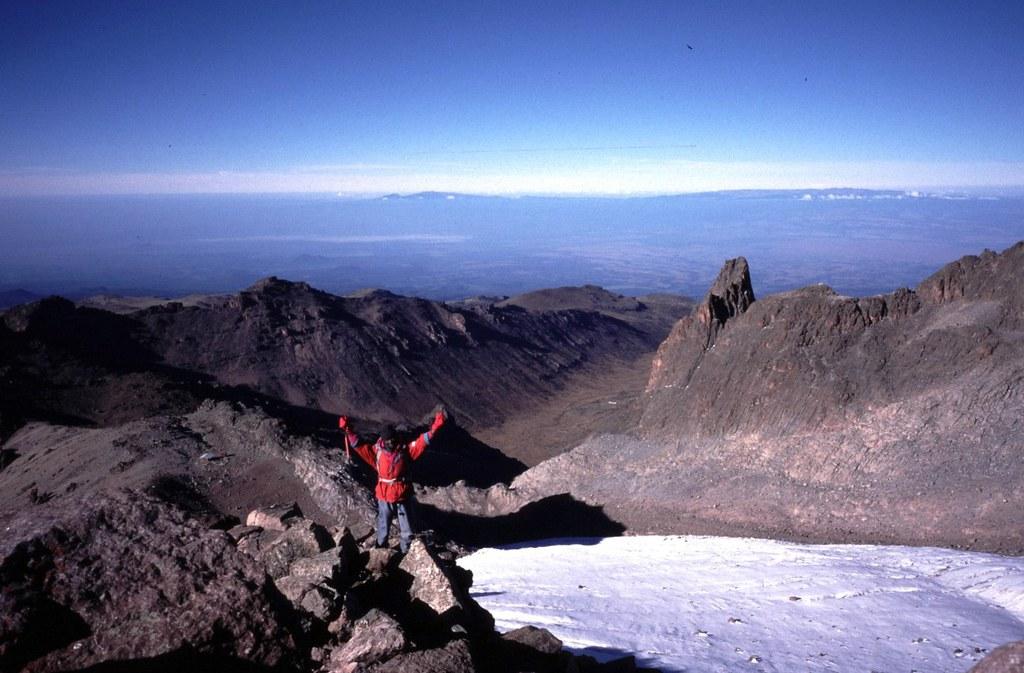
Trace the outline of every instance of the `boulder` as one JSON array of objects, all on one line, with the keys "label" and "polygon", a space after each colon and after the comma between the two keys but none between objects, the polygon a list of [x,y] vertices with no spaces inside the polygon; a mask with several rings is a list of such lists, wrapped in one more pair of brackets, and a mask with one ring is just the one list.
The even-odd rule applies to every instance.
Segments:
[{"label": "boulder", "polygon": [[745,258],[740,257],[735,259],[727,260],[705,298],[695,309],[694,315],[706,331],[704,347],[709,347],[713,344],[718,333],[728,321],[745,312],[755,300],[748,264]]},{"label": "boulder", "polygon": [[466,640],[458,639],[450,642],[443,647],[399,654],[371,668],[372,673],[474,673],[478,670],[474,665],[469,646]]},{"label": "boulder", "polygon": [[385,660],[404,650],[407,645],[407,639],[398,622],[380,610],[372,609],[352,627],[352,635],[346,643],[332,651],[327,668],[328,673],[354,673],[361,664],[371,664]]},{"label": "boulder", "polygon": [[969,673],[1024,673],[1024,641],[1018,641],[1001,646],[994,650],[971,669]]},{"label": "boulder", "polygon": [[[249,555],[254,557],[261,552],[267,550],[284,534],[280,531],[274,530],[268,530],[257,527],[240,527],[252,532],[246,532],[238,537],[236,541],[236,545],[239,550]],[[232,530],[237,534],[242,532],[237,528]],[[231,531],[228,531],[229,536],[234,537]]]},{"label": "boulder", "polygon": [[398,555],[397,551],[387,548],[371,548],[366,552],[367,556],[365,568],[368,574],[374,577],[379,577],[385,574]]},{"label": "boulder", "polygon": [[260,526],[236,525],[227,530],[228,534],[237,545],[242,540],[250,536],[260,534],[263,530]]},{"label": "boulder", "polygon": [[311,557],[298,558],[292,562],[288,576],[300,579],[311,584],[321,584],[338,587],[342,586],[348,577],[351,569],[343,547],[334,547]]},{"label": "boulder", "polygon": [[295,519],[268,547],[258,550],[253,557],[262,564],[273,578],[277,579],[289,574],[292,563],[298,559],[312,557],[317,555],[333,546],[333,541],[327,531],[322,526],[305,519]]},{"label": "boulder", "polygon": [[292,634],[293,615],[281,606],[276,592],[254,560],[238,552],[225,532],[205,529],[180,510],[137,492],[69,502],[48,520],[16,519],[0,546],[0,670],[35,672],[139,666],[141,662],[154,669],[173,664],[182,670],[218,668],[288,668],[300,661]]},{"label": "boulder", "polygon": [[275,505],[265,508],[260,508],[249,512],[246,518],[246,525],[272,530],[284,531],[288,528],[291,521],[302,517],[302,513],[296,503],[280,505]]},{"label": "boulder", "polygon": [[448,575],[421,540],[415,539],[411,544],[408,552],[399,564],[399,568],[412,576],[412,584],[409,590],[409,595],[412,600],[422,602],[439,617],[462,611],[463,607],[460,588]]},{"label": "boulder", "polygon": [[328,633],[336,636],[339,641],[347,640],[351,635],[357,616],[366,611],[361,602],[353,592],[349,591],[344,594],[339,602],[339,613],[335,619],[329,623],[327,627]]},{"label": "boulder", "polygon": [[501,637],[504,641],[521,645],[543,654],[559,654],[563,648],[563,643],[548,630],[529,625],[505,633]]},{"label": "boulder", "polygon": [[529,626],[525,626],[502,635],[496,649],[502,653],[502,659],[510,664],[508,670],[521,671],[532,671],[538,673],[561,673],[572,667],[571,664],[579,664],[569,654],[563,651],[563,643],[546,629]]},{"label": "boulder", "polygon": [[340,548],[349,568],[353,568],[357,562],[360,554],[360,550],[353,533],[348,527],[343,527],[335,526],[330,529],[329,534],[334,542],[334,546]]},{"label": "boulder", "polygon": [[328,622],[335,618],[340,610],[339,591],[332,587],[293,576],[286,576],[275,580],[275,584],[279,591],[297,608],[311,615],[324,622]]}]

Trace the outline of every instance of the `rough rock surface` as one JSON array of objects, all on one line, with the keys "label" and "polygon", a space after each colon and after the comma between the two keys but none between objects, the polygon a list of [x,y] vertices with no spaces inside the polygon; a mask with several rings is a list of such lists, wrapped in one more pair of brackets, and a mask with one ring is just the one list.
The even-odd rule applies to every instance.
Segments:
[{"label": "rough rock surface", "polygon": [[537,652],[548,655],[557,654],[562,651],[563,643],[556,637],[545,629],[532,626],[525,626],[502,635],[503,640],[525,646]]},{"label": "rough rock surface", "polygon": [[260,508],[252,511],[246,517],[246,526],[257,527],[271,530],[284,531],[288,529],[290,521],[301,517],[301,511],[296,503]]},{"label": "rough rock surface", "polygon": [[[371,554],[356,555],[354,539],[340,530],[337,546],[293,560],[290,573],[272,581],[267,572],[276,569],[276,558],[236,551],[235,538],[223,531],[206,528],[181,509],[134,491],[102,498],[90,503],[69,501],[64,508],[47,510],[51,516],[12,521],[14,533],[0,543],[0,671],[131,670],[310,671],[320,662],[323,671],[429,671],[453,673],[565,670],[573,660],[550,634],[534,629],[500,639],[493,631],[493,620],[467,595],[471,577],[456,567],[448,552],[416,540],[410,553],[401,558],[391,550],[379,550],[378,568],[369,567]],[[309,532],[313,525],[291,504],[252,512],[248,520],[280,525],[284,511],[285,531],[247,527],[238,545],[266,533],[279,544],[293,531]],[[560,662],[560,667],[537,669],[537,661]]]},{"label": "rough rock surface", "polygon": [[443,647],[417,651],[397,655],[383,663],[368,669],[368,673],[474,673],[478,670],[473,660],[467,640],[458,639],[452,641]]},{"label": "rough rock surface", "polygon": [[350,673],[356,670],[357,664],[372,664],[386,659],[400,652],[407,647],[408,641],[398,622],[380,610],[372,609],[354,624],[349,640],[331,653],[329,671],[341,673]]},{"label": "rough rock surface", "polygon": [[1024,673],[1024,640],[1004,645],[993,651],[971,669],[969,673]]},{"label": "rough rock surface", "polygon": [[946,266],[915,289],[859,299],[839,296],[825,286],[815,286],[747,303],[745,264],[730,262],[694,316],[681,320],[659,350],[652,369],[639,437],[618,435],[595,436],[575,450],[531,469],[512,482],[513,492],[533,499],[567,491],[636,531],[754,534],[797,539],[935,544],[1024,553],[1021,513],[1024,509],[1024,461],[1024,251],[1023,242],[999,254],[988,252]]},{"label": "rough rock surface", "polygon": [[290,573],[294,563],[302,559],[316,556],[332,547],[334,543],[327,531],[321,526],[304,518],[294,519],[292,524],[269,544],[256,552],[254,556],[274,579],[280,578]]},{"label": "rough rock surface", "polygon": [[[611,367],[648,359],[675,320],[690,308],[686,301],[669,302],[603,301],[598,311],[567,288],[552,292],[566,300],[535,309],[497,303],[443,304],[376,291],[347,297],[336,297],[301,284],[268,277],[237,295],[201,306],[167,305],[132,314],[148,330],[147,348],[175,367],[210,374],[223,384],[244,385],[295,405],[383,421],[415,423],[441,399],[470,432],[492,427],[552,404],[552,399],[578,374],[599,378]],[[500,455],[479,450],[462,454],[446,463],[447,473],[463,472],[462,478],[473,478],[481,470],[513,469],[513,464],[502,464]]]},{"label": "rough rock surface", "polygon": [[409,550],[399,564],[399,568],[412,576],[412,583],[409,592],[411,598],[422,603],[442,619],[464,609],[458,595],[462,592],[431,554],[422,540],[414,539],[410,545]]},{"label": "rough rock surface", "polygon": [[0,523],[28,507],[42,511],[65,500],[127,488],[139,489],[203,515],[210,524],[227,514],[242,519],[252,510],[275,502],[295,502],[317,522],[347,525],[360,534],[367,532],[374,515],[374,503],[354,465],[343,465],[338,448],[321,445],[315,438],[295,436],[283,423],[258,407],[209,400],[184,416],[157,416],[113,427],[87,428],[34,423],[25,426],[4,444],[5,450],[17,455],[0,474]]},{"label": "rough rock surface", "polygon": [[351,560],[346,553],[344,546],[339,545],[311,557],[305,558],[299,558],[292,562],[289,571],[289,575],[312,583],[341,585],[349,578]]},{"label": "rough rock surface", "polygon": [[0,443],[28,421],[43,420],[65,424],[116,425],[157,414],[188,413],[202,401],[201,385],[194,374],[157,366],[156,356],[139,344],[141,328],[134,320],[95,309],[81,308],[62,298],[52,297],[6,311],[0,320]]},{"label": "rough rock surface", "polygon": [[288,666],[300,660],[291,631],[284,626],[292,619],[263,572],[252,560],[236,551],[227,534],[202,527],[176,508],[136,493],[71,505],[51,521],[15,521],[0,543],[0,666],[3,670],[62,671],[115,662],[126,667],[136,660],[169,658],[199,668],[218,662],[226,667],[248,664],[271,667]]},{"label": "rough rock surface", "polygon": [[705,298],[696,308],[694,312],[695,322],[707,331],[704,347],[709,348],[714,342],[718,332],[724,327],[727,322],[745,312],[755,300],[751,282],[748,263],[745,258],[741,257],[726,262]]}]

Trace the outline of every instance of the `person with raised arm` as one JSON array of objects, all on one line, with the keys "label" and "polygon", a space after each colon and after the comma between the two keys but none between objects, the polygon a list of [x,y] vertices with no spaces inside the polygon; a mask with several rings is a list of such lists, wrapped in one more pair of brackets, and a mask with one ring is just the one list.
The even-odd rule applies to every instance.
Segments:
[{"label": "person with raised arm", "polygon": [[344,436],[347,448],[353,451],[376,471],[378,477],[375,492],[378,503],[378,512],[376,530],[376,546],[386,547],[391,521],[397,517],[400,534],[400,548],[403,554],[408,551],[413,532],[410,520],[410,510],[414,495],[413,488],[406,476],[410,462],[418,459],[447,420],[447,412],[442,408],[436,412],[430,428],[411,441],[405,441],[392,425],[386,426],[374,442],[361,442],[350,426],[348,417],[343,415],[339,419],[338,425]]}]

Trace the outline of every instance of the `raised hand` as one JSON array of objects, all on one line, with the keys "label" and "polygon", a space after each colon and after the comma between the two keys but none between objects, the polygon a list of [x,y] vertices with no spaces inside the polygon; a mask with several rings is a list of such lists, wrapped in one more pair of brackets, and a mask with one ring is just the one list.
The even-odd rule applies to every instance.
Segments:
[{"label": "raised hand", "polygon": [[430,433],[433,434],[435,433],[443,426],[447,419],[447,415],[443,408],[436,413],[433,421],[430,428]]}]

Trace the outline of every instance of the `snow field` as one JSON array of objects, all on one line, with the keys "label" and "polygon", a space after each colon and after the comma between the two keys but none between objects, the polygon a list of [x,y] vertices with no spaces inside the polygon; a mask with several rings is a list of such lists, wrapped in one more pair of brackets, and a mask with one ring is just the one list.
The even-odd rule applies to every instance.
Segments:
[{"label": "snow field", "polygon": [[473,596],[494,615],[500,632],[530,624],[547,628],[571,650],[606,660],[633,653],[641,665],[691,673],[762,671],[785,673],[828,671],[895,673],[959,673],[967,671],[989,651],[1007,642],[1024,639],[1024,559],[941,549],[852,545],[802,545],[765,540],[684,536],[667,537],[645,536],[579,540],[553,540],[479,551],[459,561],[474,574]]}]

